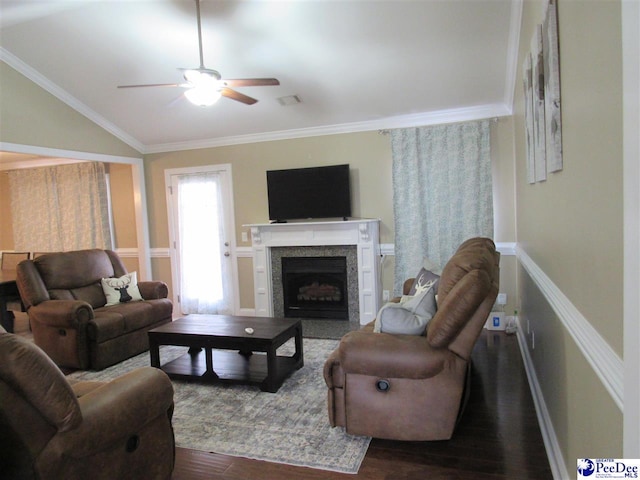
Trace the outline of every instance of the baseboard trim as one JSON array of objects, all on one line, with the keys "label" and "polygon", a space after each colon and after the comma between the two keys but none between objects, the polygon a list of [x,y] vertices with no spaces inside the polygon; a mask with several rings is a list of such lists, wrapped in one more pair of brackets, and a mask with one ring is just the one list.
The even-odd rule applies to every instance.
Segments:
[{"label": "baseboard trim", "polygon": [[590,365],[620,410],[623,411],[624,387],[624,363],[604,339],[563,293],[520,246],[516,244],[516,252],[518,260],[536,284]]},{"label": "baseboard trim", "polygon": [[535,408],[550,466],[554,480],[561,480],[570,478],[555,431],[540,385],[538,381],[534,366],[527,347],[523,331],[522,326],[518,323],[517,337]]}]

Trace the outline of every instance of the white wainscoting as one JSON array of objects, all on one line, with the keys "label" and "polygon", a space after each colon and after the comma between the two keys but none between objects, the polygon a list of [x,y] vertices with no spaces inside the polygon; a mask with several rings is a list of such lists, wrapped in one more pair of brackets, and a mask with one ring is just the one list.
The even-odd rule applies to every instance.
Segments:
[{"label": "white wainscoting", "polygon": [[[541,292],[588,362],[618,407],[623,413],[624,366],[623,361],[556,285],[519,245],[515,249],[518,260]],[[527,345],[522,326],[518,325],[518,338],[544,441],[554,478],[558,479],[571,478],[567,470],[555,432]]]},{"label": "white wainscoting", "polygon": [[564,294],[529,256],[522,248],[517,247],[517,258],[521,264],[536,284],[564,326],[570,334],[578,347],[620,410],[623,411],[623,398],[624,374],[623,361]]},{"label": "white wainscoting", "polygon": [[550,465],[554,479],[561,480],[572,478],[568,473],[548,409],[546,405],[530,354],[527,345],[527,341],[521,325],[518,325],[517,336],[519,345],[531,391],[542,436]]}]

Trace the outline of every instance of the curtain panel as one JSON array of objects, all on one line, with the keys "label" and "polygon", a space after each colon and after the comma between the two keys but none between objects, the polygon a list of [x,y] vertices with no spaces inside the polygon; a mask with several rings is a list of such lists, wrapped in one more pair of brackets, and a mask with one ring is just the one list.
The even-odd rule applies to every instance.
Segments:
[{"label": "curtain panel", "polygon": [[8,172],[12,215],[13,219],[14,249],[20,251],[39,251],[43,252],[66,251],[93,248],[112,249],[109,215],[108,195],[104,163],[96,162],[84,162],[51,167],[19,169]]},{"label": "curtain panel", "polygon": [[490,150],[490,130],[489,119],[484,121],[392,130],[391,135],[393,163],[393,200],[395,224],[395,271],[394,294],[401,295],[404,280],[416,276],[423,264],[433,271],[441,270],[460,244],[469,237],[480,236],[493,237],[493,207]]}]

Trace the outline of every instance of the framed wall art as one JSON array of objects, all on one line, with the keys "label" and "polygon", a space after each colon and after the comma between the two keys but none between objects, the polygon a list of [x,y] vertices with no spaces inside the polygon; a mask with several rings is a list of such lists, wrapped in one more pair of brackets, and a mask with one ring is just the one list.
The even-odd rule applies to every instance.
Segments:
[{"label": "framed wall art", "polygon": [[562,146],[560,100],[559,45],[558,40],[557,6],[555,0],[548,5],[542,28],[543,52],[544,79],[546,156],[547,172],[552,173],[563,169]]},{"label": "framed wall art", "polygon": [[535,153],[533,139],[534,122],[533,113],[532,71],[531,54],[526,54],[522,68],[523,70],[524,106],[525,124],[525,141],[527,158],[527,182],[531,184],[535,183]]},{"label": "framed wall art", "polygon": [[526,148],[527,156],[527,183],[546,181],[548,173],[558,172],[563,169],[560,88],[559,42],[556,0],[552,0],[547,6],[543,23],[536,26],[531,42],[530,53],[525,57],[522,69],[523,73]]},{"label": "framed wall art", "polygon": [[532,74],[533,110],[534,128],[533,132],[535,175],[535,179],[537,182],[546,180],[547,171],[546,169],[545,110],[544,87],[544,72],[542,44],[542,25],[537,25],[531,45]]}]

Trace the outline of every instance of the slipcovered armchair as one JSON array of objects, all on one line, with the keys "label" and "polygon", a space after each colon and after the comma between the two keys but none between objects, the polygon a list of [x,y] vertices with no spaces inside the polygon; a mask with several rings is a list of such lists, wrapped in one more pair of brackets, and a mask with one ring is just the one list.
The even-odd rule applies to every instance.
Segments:
[{"label": "slipcovered armchair", "polygon": [[147,331],[172,320],[172,302],[167,298],[168,290],[165,282],[153,281],[136,282],[135,272],[129,274],[118,255],[110,250],[93,249],[76,251],[44,254],[34,259],[20,262],[17,268],[17,285],[28,315],[35,343],[47,353],[58,366],[71,368],[100,370],[149,349]]},{"label": "slipcovered armchair", "polygon": [[[468,377],[470,373],[470,356],[475,343],[487,319],[498,293],[500,256],[492,240],[485,238],[475,238],[464,242],[442,270],[437,289],[437,309],[420,334],[376,333],[373,322],[345,335],[325,363],[324,376],[328,389],[328,413],[331,426],[344,426],[348,433],[388,439],[418,441],[449,439],[463,410],[468,393]],[[404,285],[405,296],[414,282],[411,278]]]},{"label": "slipcovered armchair", "polygon": [[144,367],[130,372],[110,382],[80,382],[70,384],[60,370],[44,352],[27,339],[7,332],[0,328],[0,477],[8,479],[67,479],[169,479],[174,468],[175,445],[171,420],[173,412],[173,387],[166,374],[159,369]]}]

